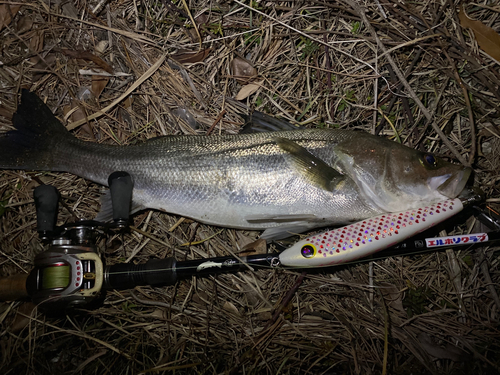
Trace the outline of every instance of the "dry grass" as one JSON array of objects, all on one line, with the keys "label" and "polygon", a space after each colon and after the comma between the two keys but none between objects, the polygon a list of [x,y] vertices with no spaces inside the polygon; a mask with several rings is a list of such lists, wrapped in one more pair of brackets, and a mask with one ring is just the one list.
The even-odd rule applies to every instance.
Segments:
[{"label": "dry grass", "polygon": [[[392,137],[399,136],[406,145],[431,151],[448,159],[473,165],[476,183],[494,200],[499,198],[499,64],[479,49],[475,38],[458,24],[458,0],[402,2],[394,0],[357,2],[353,0],[251,2],[208,2],[193,0],[186,4],[167,0],[51,1],[12,3],[11,14],[0,0],[0,23],[8,24],[0,31],[0,129],[7,130],[22,86],[39,93],[62,120],[68,109],[72,127],[84,114],[97,114],[96,118],[75,127],[75,136],[107,143],[132,143],[159,135],[191,133],[205,134],[215,122],[214,132],[237,133],[242,120],[235,114],[246,106],[311,127],[360,128]],[[106,374],[164,373],[249,374],[371,374],[386,373],[401,374],[491,374],[499,371],[499,301],[496,291],[500,277],[499,263],[495,247],[399,257],[307,274],[295,295],[274,324],[271,317],[300,274],[281,270],[267,270],[185,281],[171,287],[109,292],[103,306],[85,314],[60,319],[46,317],[27,303],[0,303],[0,366],[2,374]],[[60,189],[66,207],[60,214],[60,222],[78,218],[93,218],[98,210],[101,187],[66,173],[0,171],[0,276],[30,271],[34,256],[44,249],[37,237],[32,192],[37,178]],[[259,233],[220,229],[185,221],[172,232],[168,231],[180,218],[157,212],[146,212],[135,216],[135,226],[150,234],[150,239],[136,232],[101,241],[101,251],[109,263],[119,262],[135,253],[134,262],[174,255],[180,260],[225,255],[256,238]],[[468,15],[500,31],[500,8],[492,1],[468,6]],[[104,89],[82,70],[105,71],[94,61],[75,58],[74,51],[87,51],[111,65],[113,74]],[[236,57],[246,58],[255,69],[256,76],[237,76],[232,68]],[[256,92],[237,103],[234,99],[246,81],[256,84]],[[195,130],[175,114],[188,111],[199,125]],[[216,234],[213,238],[196,246],[180,247],[182,243],[202,240]],[[80,100],[87,89],[101,95]],[[194,57],[186,55],[186,51],[198,52],[210,48]]]}]

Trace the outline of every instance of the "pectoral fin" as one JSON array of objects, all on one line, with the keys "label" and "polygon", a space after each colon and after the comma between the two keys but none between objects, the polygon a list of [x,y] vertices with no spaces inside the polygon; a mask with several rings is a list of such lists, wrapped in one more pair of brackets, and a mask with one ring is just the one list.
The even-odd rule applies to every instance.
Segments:
[{"label": "pectoral fin", "polygon": [[304,177],[311,183],[322,188],[323,189],[329,191],[335,190],[337,185],[341,183],[344,179],[343,175],[320,159],[315,156],[301,146],[294,142],[284,138],[275,137],[274,140],[281,149],[287,153],[287,158],[294,170]]}]

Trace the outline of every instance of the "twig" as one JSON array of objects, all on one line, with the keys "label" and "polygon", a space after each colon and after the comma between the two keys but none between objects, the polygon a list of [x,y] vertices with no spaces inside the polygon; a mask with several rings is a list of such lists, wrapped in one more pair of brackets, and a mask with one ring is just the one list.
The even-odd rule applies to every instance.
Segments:
[{"label": "twig", "polygon": [[89,121],[95,119],[103,115],[118,104],[128,96],[138,87],[152,75],[156,72],[158,68],[162,65],[166,58],[168,54],[164,54],[157,60],[155,64],[148,69],[144,74],[125,91],[121,96],[116,99],[109,105],[103,109],[81,120],[72,123],[67,126],[67,130],[71,130]]},{"label": "twig", "polygon": [[383,308],[384,318],[384,351],[382,371],[382,375],[385,375],[387,372],[388,352],[389,332],[389,328],[390,323],[389,319],[389,315],[385,301],[384,297],[380,289],[377,289],[378,292],[381,299],[381,303]]},{"label": "twig", "polygon": [[221,120],[226,113],[226,111],[224,108],[219,114],[217,118],[215,120],[211,126],[208,130],[206,134],[206,135],[210,135],[214,129],[215,127]]},{"label": "twig", "polygon": [[476,153],[476,128],[472,108],[469,97],[469,94],[466,87],[463,82],[459,74],[455,64],[449,55],[446,49],[444,47],[442,50],[449,62],[449,63],[453,70],[453,73],[457,82],[461,88],[463,93],[464,100],[468,110],[468,114],[469,118],[471,133],[471,149],[469,157],[469,162],[471,165],[474,161]]},{"label": "twig", "polygon": [[142,304],[147,305],[166,308],[166,309],[178,311],[178,312],[183,313],[187,315],[192,315],[196,316],[199,315],[190,310],[178,307],[178,306],[168,303],[160,301],[158,301],[142,298],[137,295],[134,290],[131,290],[130,293],[133,298],[138,302]]},{"label": "twig", "polygon": [[302,284],[303,280],[307,273],[306,272],[302,272],[300,276],[297,279],[295,283],[292,287],[287,293],[279,307],[275,312],[272,317],[270,321],[268,321],[264,329],[264,332],[270,325],[274,324],[278,317],[281,313],[282,311],[288,304],[300,286]]},{"label": "twig", "polygon": [[[423,104],[409,84],[399,68],[399,67],[392,58],[390,54],[386,54],[386,58],[391,65],[394,71],[412,99],[414,100],[426,118],[430,121],[433,128],[448,148],[463,165],[468,166],[470,165],[462,156],[449,140],[433,119],[432,115]],[[388,51],[379,38],[377,34],[367,18],[365,13],[357,3],[351,0],[345,0],[360,16],[367,29],[375,39],[380,49],[385,53]]]}]

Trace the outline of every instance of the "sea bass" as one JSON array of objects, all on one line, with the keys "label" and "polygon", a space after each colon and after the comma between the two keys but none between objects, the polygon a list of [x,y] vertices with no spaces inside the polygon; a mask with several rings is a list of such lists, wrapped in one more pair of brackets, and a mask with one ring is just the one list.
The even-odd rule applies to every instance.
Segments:
[{"label": "sea bass", "polygon": [[[472,169],[444,161],[428,153],[420,152],[384,138],[350,130],[312,129],[233,135],[170,136],[155,138],[137,145],[119,146],[85,142],[74,137],[55,117],[47,106],[33,93],[23,89],[21,103],[12,119],[15,130],[0,135],[0,169],[18,169],[68,172],[106,186],[108,176],[114,171],[126,171],[133,177],[134,183],[132,210],[156,209],[191,218],[207,224],[244,229],[265,229],[264,238],[279,238],[320,226],[347,224],[386,212],[396,212],[455,197],[463,190]],[[110,203],[105,198],[101,219],[109,213]]]}]

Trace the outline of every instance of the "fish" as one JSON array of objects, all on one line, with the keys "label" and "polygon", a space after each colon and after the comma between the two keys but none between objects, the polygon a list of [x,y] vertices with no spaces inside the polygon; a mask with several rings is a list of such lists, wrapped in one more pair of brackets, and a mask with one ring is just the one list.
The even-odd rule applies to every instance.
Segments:
[{"label": "fish", "polygon": [[[457,197],[464,188],[471,173],[471,168],[448,162],[431,154],[410,148],[385,138],[358,131],[335,129],[307,129],[227,135],[178,135],[153,138],[139,144],[125,145],[110,145],[80,140],[71,134],[37,95],[22,89],[20,104],[12,119],[14,129],[0,134],[0,169],[68,172],[105,186],[109,175],[115,171],[126,171],[132,176],[134,183],[131,213],[147,209],[154,209],[190,218],[202,223],[224,227],[264,231],[261,237],[269,240],[282,238],[319,227],[344,225],[387,212],[398,212]],[[111,215],[111,201],[108,193],[103,196],[101,211],[96,219],[109,219]]]}]

